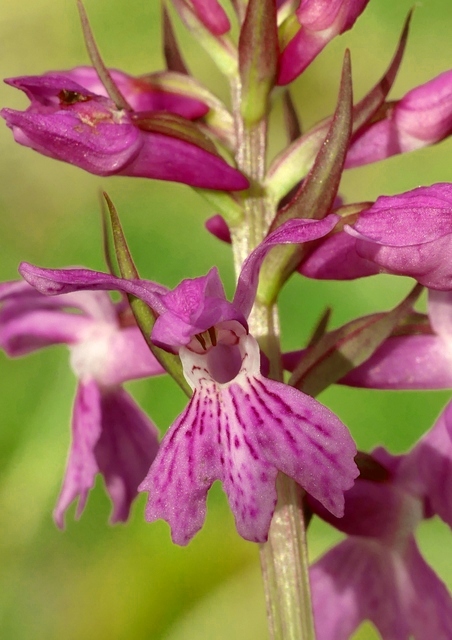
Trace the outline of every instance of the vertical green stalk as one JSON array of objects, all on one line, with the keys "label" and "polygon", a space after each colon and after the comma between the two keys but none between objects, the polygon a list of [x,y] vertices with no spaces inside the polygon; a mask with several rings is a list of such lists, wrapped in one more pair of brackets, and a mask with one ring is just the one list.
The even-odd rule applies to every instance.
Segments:
[{"label": "vertical green stalk", "polygon": [[[315,636],[309,585],[306,531],[302,508],[302,489],[292,480],[280,472],[277,481],[278,501],[269,532],[268,541],[259,547],[266,600],[270,640],[314,640]],[[232,97],[235,120],[237,143],[236,161],[239,168],[250,179],[251,187],[244,196],[244,222],[231,230],[235,269],[237,276],[244,261],[249,254],[264,238],[275,215],[275,210],[271,200],[267,198],[264,187],[266,146],[267,142],[267,120],[263,119],[251,128],[246,127],[240,115],[241,92],[240,81],[236,80],[232,86]],[[277,305],[265,305],[257,300],[249,319],[250,332],[257,340],[270,362],[270,378],[283,381],[281,361],[279,321]]]}]

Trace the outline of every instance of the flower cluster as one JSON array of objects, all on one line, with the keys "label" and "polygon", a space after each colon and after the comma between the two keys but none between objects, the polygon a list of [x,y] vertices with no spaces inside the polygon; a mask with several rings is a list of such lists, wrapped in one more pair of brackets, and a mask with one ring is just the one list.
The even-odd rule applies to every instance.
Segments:
[{"label": "flower cluster", "polygon": [[[113,504],[112,522],[127,520],[136,493],[147,492],[146,520],[167,520],[175,544],[186,545],[205,522],[207,493],[215,480],[221,481],[240,535],[249,541],[271,544],[273,514],[285,508],[278,503],[277,476],[288,478],[303,489],[305,512],[325,519],[348,537],[312,566],[310,576],[318,640],[347,640],[364,618],[372,621],[386,640],[451,639],[452,601],[446,589],[422,558],[415,541],[416,524],[436,515],[452,526],[452,404],[409,453],[397,457],[380,448],[370,454],[358,453],[346,425],[314,396],[333,383],[378,389],[442,389],[452,387],[452,184],[440,183],[378,198],[375,202],[345,204],[339,194],[342,171],[440,142],[452,133],[452,71],[447,71],[396,100],[387,99],[402,59],[408,31],[408,20],[389,69],[361,101],[353,105],[349,53],[345,55],[336,112],[301,135],[289,91],[284,89],[284,105],[290,144],[266,165],[267,128],[274,90],[298,77],[333,38],[353,27],[369,0],[238,0],[232,3],[240,32],[237,43],[231,36],[231,19],[217,0],[172,0],[175,11],[231,83],[231,110],[188,72],[166,11],[163,15],[166,70],[137,77],[104,66],[81,6],[82,25],[93,66],[9,79],[7,83],[25,93],[31,102],[24,112],[6,108],[0,112],[18,143],[100,176],[118,175],[177,181],[198,188],[220,211],[206,223],[210,232],[233,247],[238,282],[232,301],[228,301],[216,266],[204,276],[184,280],[173,289],[138,277],[114,207],[107,196],[115,253],[106,255],[110,273],[81,269],[45,269],[23,262],[19,269],[22,280],[0,284],[0,346],[13,358],[53,344],[66,344],[78,383],[73,412],[71,450],[54,520],[61,528],[67,508],[78,497],[78,516],[99,472]],[[278,293],[294,272],[313,279],[348,280],[383,273],[414,278],[415,289],[393,310],[356,319],[330,332],[322,320],[308,345],[295,352],[281,354],[276,318]],[[156,427],[121,386],[126,381],[157,375],[171,375],[189,395],[188,405],[160,440]],[[413,309],[423,287],[428,288],[429,314]],[[120,292],[121,300],[114,303],[109,291]]]}]

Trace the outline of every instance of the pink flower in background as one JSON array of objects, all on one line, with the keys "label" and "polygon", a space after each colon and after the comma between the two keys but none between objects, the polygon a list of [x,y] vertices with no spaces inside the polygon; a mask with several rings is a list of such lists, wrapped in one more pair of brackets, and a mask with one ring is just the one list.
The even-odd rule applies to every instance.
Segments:
[{"label": "pink flower in background", "polygon": [[452,627],[452,600],[445,586],[423,559],[415,542],[414,532],[420,521],[437,513],[447,524],[452,525],[452,505],[450,488],[452,479],[452,405],[450,404],[432,428],[406,456],[393,457],[383,449],[378,449],[371,455],[384,467],[386,476],[377,481],[360,478],[345,495],[345,513],[342,519],[334,518],[314,501],[309,500],[315,512],[346,534],[347,538],[328,552],[310,568],[310,576],[317,636],[318,640],[347,640],[364,620],[370,620],[377,628],[384,640],[428,640],[434,639],[449,640]]},{"label": "pink flower in background", "polygon": [[406,325],[399,329],[382,344],[369,359],[346,375],[339,382],[350,386],[380,389],[452,389],[452,292],[445,292],[429,290],[428,316],[419,316],[412,326]]},{"label": "pink flower in background", "polygon": [[113,503],[112,522],[127,521],[132,501],[137,496],[137,490],[157,452],[158,444],[156,428],[121,385],[125,381],[164,373],[162,368],[150,353],[138,328],[128,320],[127,307],[123,304],[113,304],[106,292],[75,292],[53,299],[39,293],[26,282],[9,282],[0,285],[0,345],[9,356],[18,357],[50,345],[65,344],[69,347],[71,366],[79,381],[72,415],[72,441],[63,485],[54,514],[55,520],[59,527],[64,527],[64,513],[73,500],[78,498],[77,517],[82,513],[90,490],[94,485],[96,475],[100,473],[104,478],[107,491]]},{"label": "pink flower in background", "polygon": [[351,168],[378,161],[397,154],[408,152],[437,143],[450,135],[452,131],[452,69],[442,74],[409,92],[400,100],[384,104],[371,122],[360,129],[352,139],[345,163],[345,168]]}]

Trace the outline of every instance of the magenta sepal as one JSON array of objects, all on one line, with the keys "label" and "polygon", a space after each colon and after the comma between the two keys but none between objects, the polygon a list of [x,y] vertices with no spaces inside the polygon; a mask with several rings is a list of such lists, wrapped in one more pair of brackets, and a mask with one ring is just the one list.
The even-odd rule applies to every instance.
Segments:
[{"label": "magenta sepal", "polygon": [[447,71],[424,84],[411,90],[400,100],[386,105],[380,110],[382,115],[373,119],[372,123],[361,128],[353,138],[345,162],[345,168],[356,167],[381,160],[396,154],[408,152],[439,142],[450,135],[452,131],[452,71]]},{"label": "magenta sepal", "polygon": [[331,214],[321,220],[292,219],[282,225],[263,240],[261,244],[250,254],[244,263],[232,304],[225,299],[224,290],[216,269],[212,269],[206,276],[184,281],[171,293],[163,286],[147,280],[126,280],[104,273],[83,269],[44,269],[24,262],[19,266],[19,271],[25,280],[43,294],[52,296],[70,292],[85,290],[119,290],[133,295],[143,300],[159,315],[168,314],[169,326],[165,330],[168,334],[168,340],[160,333],[162,324],[158,319],[154,327],[158,343],[170,350],[187,344],[187,338],[208,329],[210,322],[217,323],[229,320],[236,320],[244,325],[254,303],[258,282],[259,270],[266,255],[271,248],[279,244],[296,244],[310,241],[323,237],[332,230],[339,220],[338,216]]},{"label": "magenta sepal", "polygon": [[[381,448],[372,453],[376,461],[386,469],[388,476],[378,481],[360,478],[345,495],[345,514],[338,520],[308,496],[310,506],[315,512],[349,536],[346,540],[335,547],[312,566],[310,575],[317,636],[319,640],[347,640],[362,622],[367,619],[373,622],[385,640],[429,640],[434,637],[449,640],[452,627],[452,600],[444,585],[425,562],[419,552],[414,539],[415,528],[421,520],[437,514],[450,525],[452,521],[452,506],[449,489],[452,471],[451,405],[449,405],[429,432],[424,435],[408,454],[394,457]],[[324,606],[326,600],[330,604],[326,610]]]},{"label": "magenta sepal", "polygon": [[248,179],[212,151],[181,135],[177,127],[171,129],[165,121],[165,132],[140,128],[138,120],[134,120],[132,113],[116,107],[112,100],[91,92],[67,77],[53,74],[41,76],[10,79],[8,83],[24,91],[32,102],[25,112],[3,109],[0,113],[12,131],[16,141],[47,156],[70,163],[96,175],[118,175],[178,181],[197,187],[225,190],[239,190],[249,187]]},{"label": "magenta sepal", "polygon": [[302,0],[296,14],[301,27],[281,53],[279,67],[278,84],[284,85],[290,82],[300,75],[313,60],[334,37],[352,28],[359,15],[363,12],[369,0]]},{"label": "magenta sepal", "polygon": [[71,366],[79,381],[72,422],[72,446],[62,491],[55,512],[56,523],[62,528],[64,521],[64,513],[71,502],[79,496],[77,515],[81,514],[97,473],[102,474],[113,505],[112,522],[126,520],[139,483],[144,477],[156,453],[158,445],[156,428],[124,390],[119,385],[128,380],[162,374],[162,368],[149,351],[138,328],[134,323],[124,303],[113,304],[106,292],[78,291],[54,297],[44,296],[26,282],[9,282],[0,284],[0,346],[9,356],[16,357],[53,344],[68,344]]}]

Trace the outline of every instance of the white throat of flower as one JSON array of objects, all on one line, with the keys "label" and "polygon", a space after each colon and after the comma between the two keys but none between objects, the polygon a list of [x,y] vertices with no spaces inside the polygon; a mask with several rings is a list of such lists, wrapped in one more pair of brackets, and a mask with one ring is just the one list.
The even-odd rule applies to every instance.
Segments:
[{"label": "white throat of flower", "polygon": [[182,347],[179,352],[183,367],[185,376],[193,390],[207,384],[223,387],[236,382],[242,383],[246,376],[254,376],[260,374],[260,356],[259,347],[255,339],[247,333],[244,327],[237,321],[223,322],[201,335],[193,338],[187,347]]}]

